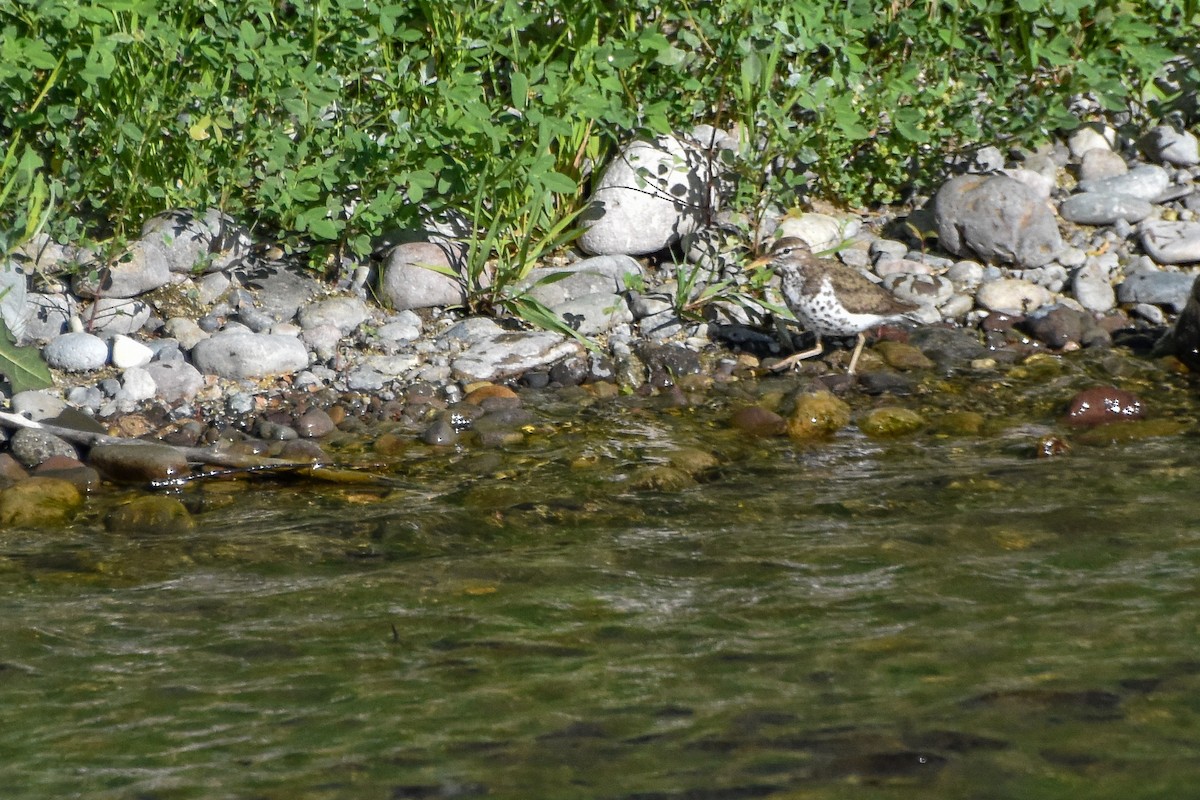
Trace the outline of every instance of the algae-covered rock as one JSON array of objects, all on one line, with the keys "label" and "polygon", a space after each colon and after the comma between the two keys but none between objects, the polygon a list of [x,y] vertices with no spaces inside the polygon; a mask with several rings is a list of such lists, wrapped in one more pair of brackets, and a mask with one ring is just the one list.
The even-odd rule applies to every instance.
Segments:
[{"label": "algae-covered rock", "polygon": [[748,406],[735,411],[730,421],[732,428],[753,436],[776,436],[785,432],[787,428],[786,420],[775,412],[760,406]]},{"label": "algae-covered rock", "polygon": [[156,495],[140,496],[126,504],[113,509],[106,517],[105,524],[108,530],[117,533],[169,533],[193,528],[194,523],[188,510],[178,499]]},{"label": "algae-covered rock", "polygon": [[885,340],[877,343],[873,348],[889,366],[902,371],[933,368],[934,363],[916,347],[910,344],[902,342]]},{"label": "algae-covered rock", "polygon": [[675,467],[663,465],[654,465],[639,468],[630,476],[629,483],[631,488],[641,490],[670,491],[676,491],[691,487],[696,483],[692,477],[682,470]]},{"label": "algae-covered rock", "polygon": [[1127,443],[1151,438],[1181,435],[1186,429],[1186,425],[1179,421],[1162,418],[1146,420],[1127,420],[1109,423],[1086,431],[1076,436],[1075,441],[1085,444],[1096,445]]},{"label": "algae-covered rock", "polygon": [[983,430],[986,419],[984,415],[979,412],[964,410],[946,412],[933,421],[935,432],[953,436],[971,436],[980,434]]},{"label": "algae-covered rock", "polygon": [[697,448],[683,447],[668,453],[668,460],[671,466],[689,475],[693,475],[718,467],[720,462],[717,457],[709,451]]},{"label": "algae-covered rock", "polygon": [[851,409],[847,404],[826,390],[813,393],[801,395],[796,399],[795,406],[791,415],[787,421],[787,434],[793,438],[806,439],[827,436],[848,425],[851,417]]},{"label": "algae-covered rock", "polygon": [[858,421],[858,427],[864,434],[873,438],[888,438],[904,436],[914,433],[922,429],[926,424],[925,420],[916,412],[906,408],[894,407],[881,407],[866,412]]},{"label": "algae-covered rock", "polygon": [[0,492],[0,527],[43,527],[61,524],[83,503],[82,495],[71,482],[59,478],[47,477],[32,477]]}]

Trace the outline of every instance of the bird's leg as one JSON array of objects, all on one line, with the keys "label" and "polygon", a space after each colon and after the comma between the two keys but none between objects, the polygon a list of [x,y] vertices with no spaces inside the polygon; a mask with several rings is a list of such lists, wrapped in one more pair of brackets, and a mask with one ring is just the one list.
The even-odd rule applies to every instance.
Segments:
[{"label": "bird's leg", "polygon": [[791,355],[770,367],[772,371],[782,371],[790,368],[800,361],[819,355],[823,350],[821,338],[818,333],[814,347]]},{"label": "bird's leg", "polygon": [[854,375],[857,363],[865,344],[866,339],[864,331],[857,334],[857,341],[851,359],[847,375]]}]

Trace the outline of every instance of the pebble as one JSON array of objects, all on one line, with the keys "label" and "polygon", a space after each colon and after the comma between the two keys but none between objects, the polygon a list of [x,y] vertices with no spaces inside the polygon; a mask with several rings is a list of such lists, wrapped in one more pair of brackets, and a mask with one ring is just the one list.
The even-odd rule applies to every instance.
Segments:
[{"label": "pebble", "polygon": [[52,477],[30,477],[0,492],[0,527],[7,529],[21,527],[45,527],[62,525],[83,503],[83,497],[77,488],[69,481]]},{"label": "pebble", "polygon": [[154,494],[135,497],[128,502],[111,510],[105,518],[105,526],[108,531],[121,534],[141,534],[150,533],[166,534],[192,529],[195,523],[185,505],[177,498]]},{"label": "pebble", "polygon": [[107,364],[109,356],[109,349],[104,340],[94,334],[83,332],[71,332],[60,335],[48,343],[42,352],[45,361],[52,368],[72,372],[86,372],[98,370]]},{"label": "pebble", "polygon": [[313,302],[301,308],[298,313],[298,320],[303,330],[324,326],[331,326],[343,335],[350,334],[369,317],[369,312],[364,301],[356,297],[342,296]]},{"label": "pebble", "polygon": [[118,334],[113,337],[111,344],[111,364],[120,369],[127,369],[133,367],[142,367],[149,364],[154,355],[154,351],[149,347],[123,334]]},{"label": "pebble", "polygon": [[1106,313],[1114,308],[1116,304],[1116,293],[1105,270],[1095,263],[1090,263],[1077,270],[1072,278],[1072,293],[1075,298],[1085,309],[1097,313]]},{"label": "pebble", "polygon": [[79,454],[73,445],[59,437],[44,430],[29,428],[20,428],[13,433],[9,442],[9,449],[14,458],[25,467],[30,468],[37,466],[53,456],[62,456],[78,460]]},{"label": "pebble", "polygon": [[924,418],[916,412],[908,408],[886,406],[871,409],[857,419],[857,425],[864,434],[872,438],[894,438],[914,434],[927,426]]},{"label": "pebble", "polygon": [[1091,151],[1112,152],[1112,147],[1115,141],[1115,132],[1111,127],[1087,124],[1076,128],[1068,138],[1067,143],[1071,155],[1079,159]]},{"label": "pebble", "polygon": [[1004,278],[988,282],[981,285],[976,296],[976,301],[982,308],[996,312],[1019,315],[1038,309],[1050,302],[1052,295],[1048,290],[1028,280],[1015,278]]},{"label": "pebble", "polygon": [[107,479],[118,482],[149,483],[166,481],[186,475],[190,470],[186,459],[176,448],[161,444],[140,442],[96,445],[90,449],[89,463]]},{"label": "pebble", "polygon": [[1080,224],[1093,225],[1108,225],[1120,220],[1132,223],[1141,221],[1153,213],[1153,206],[1147,201],[1131,195],[1107,194],[1096,192],[1085,192],[1067,197],[1060,205],[1060,214],[1066,220]]},{"label": "pebble", "polygon": [[51,390],[25,390],[14,395],[11,399],[12,411],[34,421],[44,421],[57,416],[63,412],[67,407],[61,395]]},{"label": "pebble", "polygon": [[204,385],[204,379],[200,372],[191,364],[182,360],[165,362],[155,361],[143,368],[153,381],[156,387],[157,396],[169,403],[192,402]]},{"label": "pebble", "polygon": [[1120,175],[1093,180],[1080,181],[1079,187],[1081,191],[1112,195],[1126,195],[1152,202],[1166,191],[1170,183],[1170,177],[1166,170],[1156,165],[1142,165]]},{"label": "pebble", "polygon": [[1079,182],[1090,182],[1122,175],[1128,172],[1128,166],[1119,154],[1107,149],[1094,148],[1084,153],[1080,160],[1079,171]]}]

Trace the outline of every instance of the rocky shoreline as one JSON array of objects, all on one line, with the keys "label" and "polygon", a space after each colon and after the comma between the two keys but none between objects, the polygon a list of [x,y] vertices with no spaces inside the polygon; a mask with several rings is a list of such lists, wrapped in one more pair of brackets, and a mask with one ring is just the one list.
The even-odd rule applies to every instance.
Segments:
[{"label": "rocky shoreline", "polygon": [[[775,213],[752,235],[732,213],[701,214],[721,180],[705,153],[726,141],[710,128],[677,139],[635,143],[599,177],[579,253],[556,256],[516,288],[564,320],[580,338],[463,312],[465,251],[446,224],[403,234],[371,264],[348,264],[336,282],[324,281],[218,212],[173,211],[151,219],[123,257],[101,269],[97,255],[43,241],[30,244],[0,272],[0,313],[20,344],[39,346],[54,375],[55,389],[21,391],[6,399],[9,412],[34,420],[195,448],[233,441],[245,454],[303,461],[323,458],[322,437],[385,422],[426,446],[450,446],[466,431],[487,446],[511,442],[532,419],[520,392],[575,387],[592,397],[657,393],[686,404],[688,391],[765,375],[772,360],[807,341],[799,330],[784,344],[770,324],[770,307],[781,305],[769,286],[761,300],[742,267],[752,251],[780,235],[799,236],[921,307],[913,333],[889,327],[864,357],[857,389],[872,394],[904,391],[906,369],[988,370],[1040,351],[1059,352],[1126,344],[1146,354],[1183,313],[1171,350],[1194,369],[1199,314],[1185,312],[1200,262],[1200,154],[1194,134],[1162,125],[1132,142],[1108,127],[1084,127],[1055,147],[1007,156],[990,147],[977,154],[973,171],[948,180],[934,198],[905,214]],[[190,469],[164,451],[143,463],[111,462],[50,433],[7,426],[0,461],[0,487],[15,487],[33,474],[65,479],[86,493],[108,480],[171,481]],[[834,347],[801,370],[835,392],[854,386],[841,367],[848,351]],[[657,192],[644,191],[645,175],[658,174]],[[0,511],[7,525],[29,520]]]}]

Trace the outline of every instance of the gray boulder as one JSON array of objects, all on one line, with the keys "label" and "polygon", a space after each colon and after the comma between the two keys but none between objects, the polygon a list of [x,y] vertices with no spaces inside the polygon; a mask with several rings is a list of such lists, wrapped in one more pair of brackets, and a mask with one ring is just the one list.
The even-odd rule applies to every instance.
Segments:
[{"label": "gray boulder", "polygon": [[951,179],[938,192],[935,202],[935,215],[941,245],[950,252],[960,256],[975,256],[992,263],[1014,264],[1021,267],[1038,267],[1051,261],[1063,247],[1057,221],[1043,199],[1029,186],[1006,176],[963,175]]},{"label": "gray boulder", "polygon": [[380,290],[385,301],[396,311],[424,308],[463,305],[467,299],[465,283],[461,276],[465,267],[465,251],[462,246],[448,243],[411,242],[398,245],[391,250],[381,275]]},{"label": "gray boulder", "polygon": [[249,253],[254,243],[248,232],[231,217],[214,208],[199,212],[188,209],[175,209],[153,217],[143,225],[141,238],[162,248],[169,268],[172,272],[183,273],[201,272],[205,273],[218,272],[240,263]]},{"label": "gray boulder", "polygon": [[191,358],[194,365],[200,372],[233,379],[257,378],[294,373],[309,366],[309,354],[303,343],[297,337],[275,334],[239,333],[216,335],[196,343],[191,352]]},{"label": "gray boulder", "polygon": [[141,240],[132,243],[127,251],[107,266],[94,263],[87,265],[73,281],[73,290],[78,297],[131,298],[161,287],[170,281],[171,275],[165,251],[157,242]]}]

